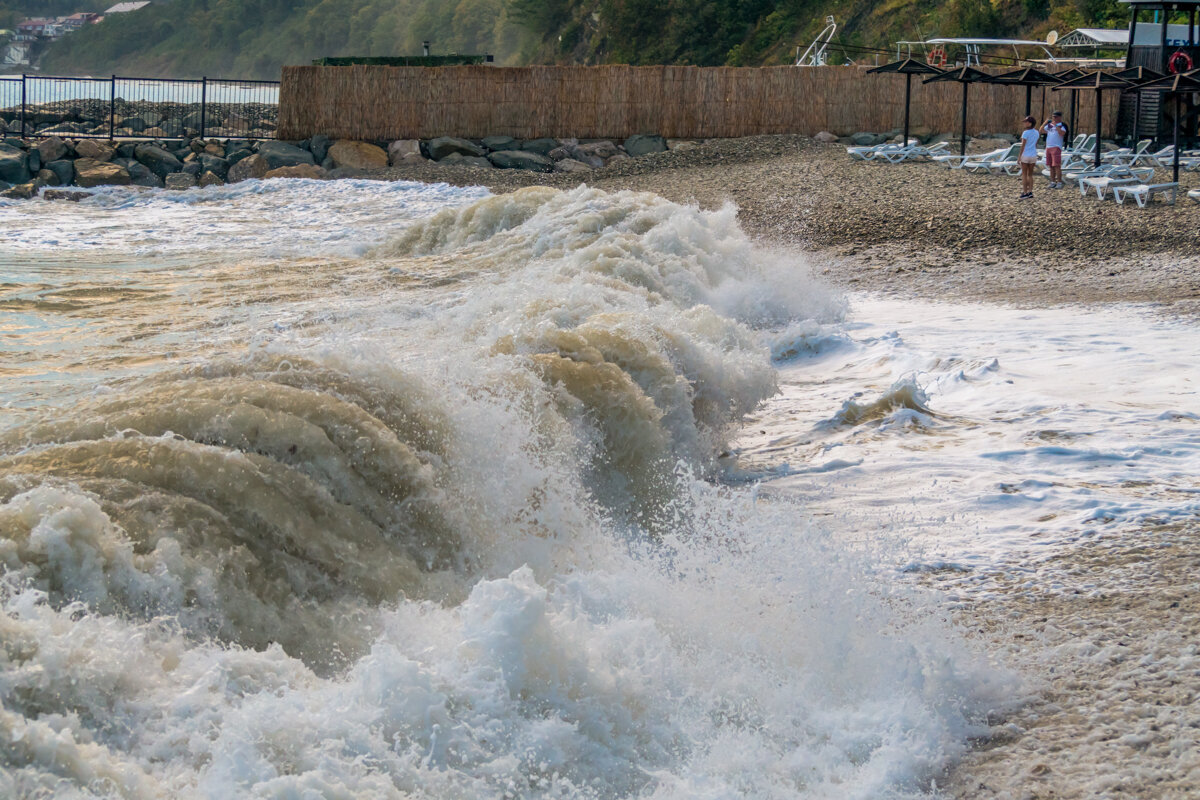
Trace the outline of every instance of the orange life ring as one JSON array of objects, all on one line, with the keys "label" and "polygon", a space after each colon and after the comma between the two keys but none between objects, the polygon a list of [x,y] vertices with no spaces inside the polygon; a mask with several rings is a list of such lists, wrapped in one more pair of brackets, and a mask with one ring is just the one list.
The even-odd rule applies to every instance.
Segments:
[{"label": "orange life ring", "polygon": [[1169,71],[1174,74],[1192,71],[1193,66],[1193,61],[1189,54],[1180,49],[1170,56],[1167,63]]},{"label": "orange life ring", "polygon": [[945,67],[947,62],[947,55],[945,49],[940,46],[935,46],[927,55],[927,63],[932,66],[941,67]]}]

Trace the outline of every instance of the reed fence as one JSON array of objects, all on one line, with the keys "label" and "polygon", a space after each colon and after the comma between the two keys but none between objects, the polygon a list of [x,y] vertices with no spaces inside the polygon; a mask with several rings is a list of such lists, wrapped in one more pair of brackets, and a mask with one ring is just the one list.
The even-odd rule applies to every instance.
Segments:
[{"label": "reed fence", "polygon": [[[903,124],[904,76],[866,74],[863,67],[821,67],[709,68],[682,66],[385,67],[381,66],[285,66],[280,87],[279,138],[297,140],[321,133],[334,138],[380,141],[452,135],[476,139],[484,136],[609,138],[654,132],[670,138],[713,138],[792,133],[811,135],[824,130],[840,135],[891,130]],[[1016,132],[1025,108],[1025,88],[993,84],[970,84],[967,133]],[[957,132],[961,124],[961,83],[922,84],[914,79],[911,120],[914,131]],[[1054,109],[1068,107],[1069,93],[1034,88],[1032,113],[1041,121]],[[1094,95],[1080,91],[1076,129],[1087,132],[1094,127]],[[1103,128],[1107,137],[1115,131],[1118,93],[1104,93]]]}]

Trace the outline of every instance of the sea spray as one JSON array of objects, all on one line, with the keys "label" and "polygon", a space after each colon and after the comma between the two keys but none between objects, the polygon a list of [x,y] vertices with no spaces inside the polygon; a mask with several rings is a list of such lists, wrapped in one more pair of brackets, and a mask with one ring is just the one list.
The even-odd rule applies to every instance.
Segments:
[{"label": "sea spray", "polygon": [[[644,194],[567,191],[536,189],[471,202],[470,195],[374,244],[333,271],[297,256],[253,277],[258,304],[205,330],[184,359],[163,358],[92,397],[45,404],[4,433],[0,446],[4,643],[0,685],[5,739],[0,789],[14,794],[53,791],[97,796],[658,797],[917,797],[1004,701],[1007,681],[980,665],[919,599],[884,582],[867,557],[839,548],[794,505],[721,484],[717,460],[740,420],[777,387],[761,328],[801,318],[834,320],[842,307],[793,260],[754,249],[737,227],[732,208],[707,213]],[[157,209],[159,193],[146,193],[126,207],[80,206],[92,222]],[[219,231],[205,237],[205,263],[267,258],[254,250],[224,254]],[[373,201],[358,199],[342,230],[321,234],[342,249]],[[309,204],[346,189],[296,183]],[[147,336],[125,346],[154,351],[162,342]],[[302,240],[326,220],[296,223]],[[284,215],[288,189],[273,191]]]}]

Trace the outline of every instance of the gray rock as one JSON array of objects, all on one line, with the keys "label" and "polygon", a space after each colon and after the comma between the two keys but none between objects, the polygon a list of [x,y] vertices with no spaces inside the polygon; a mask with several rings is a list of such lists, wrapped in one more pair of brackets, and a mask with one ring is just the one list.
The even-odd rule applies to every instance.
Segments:
[{"label": "gray rock", "polygon": [[46,163],[45,168],[55,173],[58,177],[59,185],[69,185],[74,178],[74,169],[73,162],[67,158]]},{"label": "gray rock", "polygon": [[581,173],[593,171],[593,167],[586,163],[574,159],[566,158],[556,162],[553,169],[557,172]]},{"label": "gray rock", "polygon": [[823,143],[835,143],[839,138],[834,134],[828,131],[821,131],[813,137],[817,141]]},{"label": "gray rock", "polygon": [[0,179],[10,184],[23,184],[31,180],[32,174],[29,168],[29,158],[27,153],[19,148],[4,144],[0,144]]},{"label": "gray rock", "polygon": [[40,152],[36,149],[31,149],[27,154],[26,166],[30,173],[35,174],[41,170],[42,166],[42,160]]},{"label": "gray rock", "polygon": [[856,146],[874,146],[887,141],[887,137],[879,134],[867,132],[858,132],[849,137],[852,144]]},{"label": "gray rock", "polygon": [[201,128],[202,117],[206,127],[216,127],[208,123],[216,121],[205,118],[200,111],[194,111],[184,116],[181,121],[183,127],[199,131]]},{"label": "gray rock", "polygon": [[226,156],[225,159],[231,167],[238,162],[254,154],[250,149],[243,147],[237,147],[237,148],[230,150]]},{"label": "gray rock", "polygon": [[154,173],[145,165],[133,159],[118,159],[113,163],[118,163],[125,167],[129,172],[132,184],[144,186],[159,187],[163,185],[162,179]]},{"label": "gray rock", "polygon": [[70,148],[63,139],[55,136],[37,143],[36,148],[40,155],[43,164],[62,159],[70,152]]},{"label": "gray rock", "polygon": [[202,172],[211,172],[224,181],[228,174],[229,166],[229,162],[225,159],[206,153],[199,154],[198,160],[202,167]]},{"label": "gray rock", "polygon": [[585,143],[578,146],[577,151],[586,155],[599,158],[602,161],[615,155],[620,151],[614,142],[607,140],[598,141]]},{"label": "gray rock", "polygon": [[440,161],[453,153],[458,153],[464,156],[483,157],[486,153],[485,149],[465,139],[448,137],[440,137],[430,140],[426,145],[429,157],[436,161]]},{"label": "gray rock", "polygon": [[523,151],[500,151],[489,154],[488,159],[495,166],[502,169],[522,169],[539,172],[553,172],[555,162],[546,156],[522,150]]},{"label": "gray rock", "polygon": [[16,185],[0,193],[0,197],[25,200],[30,199],[36,195],[39,188],[37,181],[32,181],[25,183]]},{"label": "gray rock", "polygon": [[259,147],[258,154],[264,161],[268,171],[282,167],[316,163],[313,153],[309,152],[289,143],[278,141],[263,141]]},{"label": "gray rock", "polygon": [[135,158],[147,167],[160,178],[164,178],[171,173],[180,171],[183,165],[179,158],[162,148],[152,144],[140,144],[135,149]]},{"label": "gray rock", "polygon": [[324,161],[328,153],[329,148],[332,143],[329,137],[323,134],[317,134],[312,137],[309,143],[309,147],[314,159],[314,163],[318,164]]},{"label": "gray rock", "polygon": [[213,172],[204,172],[198,183],[199,187],[219,186],[224,185],[225,181],[219,176]]},{"label": "gray rock", "polygon": [[91,196],[91,193],[77,191],[73,191],[54,189],[48,189],[43,192],[41,196],[43,200],[62,200],[78,202]]},{"label": "gray rock", "polygon": [[484,147],[491,151],[516,150],[521,149],[521,142],[509,136],[490,136],[482,138],[481,142]]},{"label": "gray rock", "polygon": [[174,173],[177,174],[185,174],[194,177],[198,177],[203,170],[203,166],[198,160],[194,160],[183,165],[183,168],[180,173]]},{"label": "gray rock", "polygon": [[62,181],[56,172],[45,168],[38,172],[35,181],[42,186],[58,186],[62,185]]},{"label": "gray rock", "polygon": [[667,143],[664,137],[657,135],[636,134],[627,138],[624,143],[625,151],[632,157],[637,157],[659,152],[664,152],[668,150]]},{"label": "gray rock", "polygon": [[253,178],[262,178],[270,169],[265,158],[258,154],[254,154],[238,161],[229,167],[227,180],[231,183]]},{"label": "gray rock", "polygon": [[117,120],[116,125],[119,128],[124,128],[136,133],[144,132],[150,126],[141,116],[133,116]]},{"label": "gray rock", "polygon": [[84,188],[101,185],[127,185],[131,183],[130,174],[126,168],[118,164],[110,162],[102,162],[91,159],[81,158],[74,162],[75,175],[74,180],[75,184]]},{"label": "gray rock", "polygon": [[188,173],[174,173],[167,176],[165,180],[165,188],[169,190],[182,190],[196,187],[197,183],[196,176]]},{"label": "gray rock", "polygon": [[467,156],[460,153],[452,153],[438,162],[441,165],[446,165],[469,166],[490,169],[494,166],[488,158],[473,156]]},{"label": "gray rock", "polygon": [[521,144],[520,150],[537,154],[545,157],[549,157],[549,153],[560,145],[556,139],[550,138],[539,138],[535,139],[527,140]]}]

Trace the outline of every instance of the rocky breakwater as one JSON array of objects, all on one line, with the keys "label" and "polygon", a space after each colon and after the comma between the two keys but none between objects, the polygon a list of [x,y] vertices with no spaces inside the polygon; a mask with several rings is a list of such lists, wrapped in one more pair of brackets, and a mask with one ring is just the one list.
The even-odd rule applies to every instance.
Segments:
[{"label": "rocky breakwater", "polygon": [[76,136],[135,137],[171,139],[204,136],[212,138],[240,137],[260,139],[273,137],[277,125],[278,109],[276,105],[261,103],[207,103],[202,107],[200,103],[129,101],[117,98],[115,103],[97,99],[82,99],[27,105],[23,121],[20,105],[0,109],[0,135],[42,138],[53,136],[68,138]]},{"label": "rocky breakwater", "polygon": [[[401,165],[424,164],[447,167],[524,170],[538,172],[590,172],[623,160],[668,151],[668,141],[657,135],[634,135],[622,141],[541,138],[522,141],[505,136],[491,136],[477,141],[451,137],[373,143],[347,140],[333,141],[321,134],[300,142],[258,141],[210,137],[130,141],[52,136],[35,141],[9,137],[0,141],[0,197],[31,198],[44,187],[122,185],[177,189],[224,184],[248,179],[352,177]],[[74,199],[79,195],[57,191],[49,197]],[[689,147],[687,142],[672,143],[674,149]]]}]

